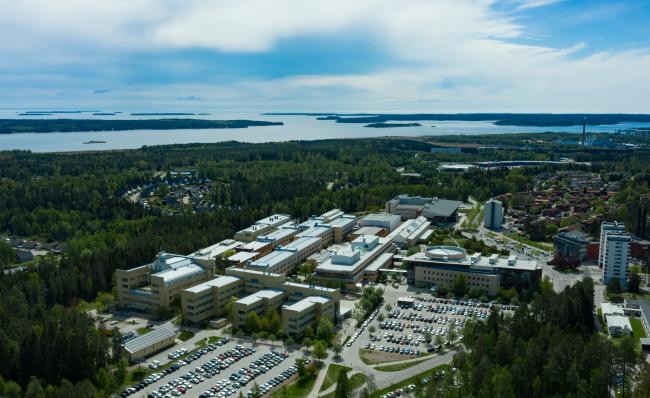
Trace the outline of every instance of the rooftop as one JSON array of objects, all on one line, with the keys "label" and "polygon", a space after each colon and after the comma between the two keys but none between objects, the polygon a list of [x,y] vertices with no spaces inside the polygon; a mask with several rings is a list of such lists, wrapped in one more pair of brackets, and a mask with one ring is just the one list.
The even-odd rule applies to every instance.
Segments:
[{"label": "rooftop", "polygon": [[247,267],[254,268],[266,268],[271,267],[293,256],[295,254],[290,251],[280,251],[276,250],[257,260],[250,263]]},{"label": "rooftop", "polygon": [[192,293],[198,293],[216,286],[217,288],[226,286],[237,282],[242,279],[236,277],[230,276],[221,276],[205,282],[186,289],[185,290]]},{"label": "rooftop", "polygon": [[162,278],[165,285],[170,284],[176,281],[205,273],[207,273],[207,270],[200,266],[190,261],[189,261],[170,269],[156,273],[151,276],[158,277]]},{"label": "rooftop", "polygon": [[227,258],[230,262],[231,261],[239,263],[245,262],[253,258],[259,254],[259,252],[246,252],[242,251],[235,254]]},{"label": "rooftop", "polygon": [[229,250],[234,249],[242,245],[244,243],[236,241],[232,239],[227,239],[215,244],[199,250],[191,255],[199,258],[212,259],[224,253]]},{"label": "rooftop", "polygon": [[331,292],[336,292],[338,289],[324,287],[320,286],[304,284],[300,283],[290,282],[285,282],[284,285],[289,286],[308,288],[322,291]]},{"label": "rooftop", "polygon": [[161,327],[155,329],[148,333],[130,340],[123,345],[126,351],[132,354],[152,345],[168,338],[176,335],[176,332],[172,331],[172,330],[165,327]]},{"label": "rooftop", "polygon": [[473,269],[482,270],[480,269],[488,270],[496,268],[499,269],[514,269],[528,271],[533,271],[539,269],[537,261],[533,260],[525,260],[519,259],[515,256],[510,256],[507,258],[502,258],[495,254],[489,257],[483,256],[479,253],[468,256],[463,248],[452,246],[434,246],[427,248],[427,252],[422,252],[414,254],[406,258],[405,261],[424,263],[429,263],[436,266],[450,265],[453,266],[462,266]]},{"label": "rooftop", "polygon": [[264,289],[236,301],[236,303],[246,305],[250,305],[260,300],[265,299],[271,299],[275,298],[284,294],[284,292],[280,290],[272,289]]},{"label": "rooftop", "polygon": [[423,215],[428,218],[439,217],[450,217],[461,206],[463,202],[461,201],[433,198],[432,202],[426,205],[423,210]]},{"label": "rooftop", "polygon": [[368,226],[366,227],[362,227],[355,231],[354,230],[354,234],[359,235],[373,235],[371,236],[378,235],[383,229],[384,228]]},{"label": "rooftop", "polygon": [[303,299],[295,303],[284,306],[285,309],[298,312],[301,312],[307,309],[316,304],[325,304],[331,300],[325,297],[315,296],[311,296]]}]

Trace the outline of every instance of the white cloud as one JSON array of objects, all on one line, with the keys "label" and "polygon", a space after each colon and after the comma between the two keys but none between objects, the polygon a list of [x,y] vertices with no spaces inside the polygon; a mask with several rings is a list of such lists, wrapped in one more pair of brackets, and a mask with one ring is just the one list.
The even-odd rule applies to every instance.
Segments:
[{"label": "white cloud", "polygon": [[[393,62],[372,69],[378,72],[349,75],[305,75],[274,79],[248,78],[217,86],[205,85],[129,85],[115,81],[104,101],[169,101],[238,106],[280,107],[345,110],[341,108],[392,109],[428,111],[549,111],[650,112],[645,96],[650,90],[650,82],[645,72],[650,69],[650,56],[647,50],[582,55],[586,42],[563,48],[519,44],[527,31],[516,16],[523,10],[551,5],[559,0],[225,0],[58,0],[55,4],[50,0],[0,0],[0,43],[7,56],[0,59],[0,70],[4,69],[6,78],[15,80],[24,64],[31,63],[47,66],[71,64],[97,67],[106,59],[115,60],[126,54],[184,48],[204,48],[224,52],[271,52],[285,39],[336,34],[364,34],[393,56]],[[48,91],[35,87],[18,96],[27,100],[29,93],[41,93],[42,98],[59,98],[62,90],[68,98],[75,95],[74,85],[87,85],[83,92],[92,91],[96,85],[106,83],[71,79],[51,82]],[[189,92],[202,101],[187,101]],[[0,78],[0,87],[8,81]],[[4,90],[7,98],[12,91]]]}]

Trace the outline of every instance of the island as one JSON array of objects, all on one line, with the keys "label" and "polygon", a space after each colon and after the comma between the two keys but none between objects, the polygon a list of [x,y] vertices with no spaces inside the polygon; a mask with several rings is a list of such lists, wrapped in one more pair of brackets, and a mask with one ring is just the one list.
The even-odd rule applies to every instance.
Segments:
[{"label": "island", "polygon": [[447,114],[363,114],[327,113],[268,113],[264,115],[303,116],[316,116],[318,120],[333,120],[339,123],[359,123],[366,124],[383,123],[393,121],[401,122],[434,121],[475,121],[490,122],[497,125],[510,126],[532,126],[539,127],[562,126],[581,126],[584,120],[586,125],[613,125],[621,123],[650,123],[650,114],[572,114],[524,113],[519,114],[511,113],[469,113]]},{"label": "island", "polygon": [[266,126],[283,125],[283,122],[277,122],[246,120],[216,120],[194,119],[162,119],[140,120],[74,119],[0,119],[0,134],[31,133],[74,132],[99,131],[144,130],[200,129],[221,129],[244,128],[251,126]]},{"label": "island", "polygon": [[407,127],[419,127],[422,125],[418,123],[385,123],[381,122],[379,123],[373,123],[365,125],[364,127],[371,128],[388,128]]}]

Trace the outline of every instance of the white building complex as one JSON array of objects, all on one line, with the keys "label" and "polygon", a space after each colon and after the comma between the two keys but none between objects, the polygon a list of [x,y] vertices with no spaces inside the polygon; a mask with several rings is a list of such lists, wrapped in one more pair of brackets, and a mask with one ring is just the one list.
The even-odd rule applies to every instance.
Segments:
[{"label": "white building complex", "polygon": [[602,268],[602,275],[603,283],[608,284],[616,278],[619,282],[621,287],[627,288],[627,267],[629,260],[629,252],[631,240],[631,236],[625,232],[625,228],[623,223],[615,222],[602,222],[601,228],[599,260],[599,264]]},{"label": "white building complex", "polygon": [[485,203],[484,210],[484,227],[490,229],[501,229],[503,222],[504,215],[503,214],[503,209],[502,202],[495,199],[490,199]]}]

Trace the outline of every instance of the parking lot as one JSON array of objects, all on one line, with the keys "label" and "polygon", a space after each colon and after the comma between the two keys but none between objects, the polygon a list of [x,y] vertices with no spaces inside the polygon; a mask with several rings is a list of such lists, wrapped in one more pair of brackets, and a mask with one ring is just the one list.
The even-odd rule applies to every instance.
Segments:
[{"label": "parking lot", "polygon": [[[255,345],[234,339],[213,344],[209,344],[194,353],[172,361],[171,371],[154,370],[152,374],[140,389],[122,396],[136,397],[167,398],[176,396],[191,397],[219,397],[238,396],[241,391],[245,397],[256,382],[261,387],[263,392],[270,392],[291,378],[295,372],[295,359],[303,357],[302,352],[285,352],[283,348]],[[166,356],[179,350],[176,346],[164,352]]]},{"label": "parking lot", "polygon": [[[384,362],[401,360],[415,357],[441,349],[443,345],[449,345],[450,330],[454,327],[457,338],[461,335],[462,329],[466,321],[471,318],[482,320],[489,316],[490,309],[494,304],[468,300],[458,300],[434,297],[429,294],[410,295],[401,289],[397,290],[387,287],[384,296],[384,302],[378,311],[373,312],[369,317],[351,336],[346,345],[346,350],[365,350],[364,357],[371,362]],[[400,297],[413,299],[413,305],[399,307],[398,302]],[[500,306],[500,311],[512,311],[514,306]]]}]

